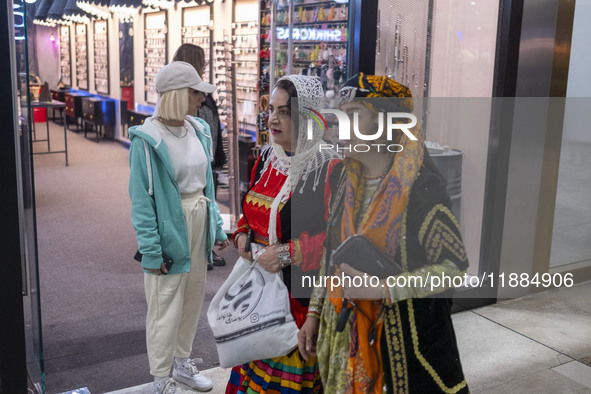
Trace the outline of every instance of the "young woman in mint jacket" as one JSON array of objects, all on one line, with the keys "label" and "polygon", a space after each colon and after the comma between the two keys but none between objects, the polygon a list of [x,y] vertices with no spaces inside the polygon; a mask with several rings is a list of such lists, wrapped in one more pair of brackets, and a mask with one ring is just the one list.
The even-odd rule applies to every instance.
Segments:
[{"label": "young woman in mint jacket", "polygon": [[[146,333],[150,372],[155,377],[154,393],[177,393],[175,381],[183,383],[196,390],[207,391],[213,387],[211,380],[200,374],[195,361],[189,359],[203,301],[207,266],[215,244],[224,249],[228,242],[215,198],[211,165],[211,139],[207,123],[194,116],[204,100],[204,93],[212,93],[216,87],[202,81],[193,67],[186,62],[172,62],[160,70],[156,78],[156,86],[159,96],[154,115],[146,120],[143,125],[130,128],[130,176],[129,189],[132,205],[131,210],[132,222],[136,232],[144,278],[147,305]],[[170,260],[174,261],[168,268],[164,263]],[[173,366],[172,379],[168,378]]]}]

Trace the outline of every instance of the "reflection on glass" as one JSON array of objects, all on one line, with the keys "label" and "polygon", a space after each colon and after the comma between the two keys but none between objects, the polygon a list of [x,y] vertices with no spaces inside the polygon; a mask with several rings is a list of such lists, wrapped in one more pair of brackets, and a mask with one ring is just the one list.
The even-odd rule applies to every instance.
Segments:
[{"label": "reflection on glass", "polygon": [[570,55],[568,83],[560,159],[552,243],[550,267],[555,267],[577,263],[582,266],[588,266],[591,259],[591,246],[588,241],[591,237],[591,171],[591,136],[589,132],[591,117],[589,110],[591,102],[591,82],[588,75],[588,67],[591,59],[587,44],[591,38],[591,26],[588,22],[591,17],[591,8],[584,2],[576,3]]},{"label": "reflection on glass", "polygon": [[[388,75],[409,87],[415,97],[431,97],[431,101],[423,105],[427,142],[435,146],[445,147],[446,152],[460,152],[455,158],[461,166],[448,176],[449,192],[456,197],[456,215],[459,219],[470,262],[469,273],[478,274],[488,146],[482,141],[488,141],[490,122],[490,100],[440,100],[436,98],[491,97],[497,32],[498,1],[474,2],[467,0],[448,2],[421,0],[410,2],[399,0],[381,0],[379,4],[378,29],[376,48],[376,74]],[[443,172],[452,171],[448,164],[452,159],[448,153],[436,155],[436,160],[442,160]]]},{"label": "reflection on glass", "polygon": [[[24,309],[27,358],[27,368],[30,378],[38,392],[45,392],[45,384],[42,333],[37,246],[37,235],[35,209],[35,194],[33,176],[32,145],[30,124],[34,121],[31,117],[30,106],[32,97],[30,93],[30,77],[28,63],[28,34],[27,30],[28,22],[26,17],[22,32],[24,39],[15,41],[15,52],[17,76],[17,83],[19,87],[19,130],[14,130],[19,136],[20,155],[22,174],[22,189],[19,196],[22,202],[22,244],[24,248],[24,256],[23,283],[24,295],[23,299]],[[14,0],[14,9],[20,8],[28,14],[31,10],[32,4],[25,5],[24,0]]]},{"label": "reflection on glass", "polygon": [[560,154],[560,159],[551,254],[550,267],[554,267],[583,262],[591,260],[591,246],[588,241],[591,237],[591,205],[589,196],[591,195],[591,172],[587,169],[591,168],[591,137],[588,131],[588,127],[591,117],[589,110],[591,103],[591,98],[569,98],[566,102],[564,126]]}]

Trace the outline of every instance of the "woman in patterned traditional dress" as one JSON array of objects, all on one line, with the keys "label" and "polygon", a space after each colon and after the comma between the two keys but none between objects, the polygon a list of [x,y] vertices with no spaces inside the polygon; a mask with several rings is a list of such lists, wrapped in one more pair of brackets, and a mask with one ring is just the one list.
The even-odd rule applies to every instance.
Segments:
[{"label": "woman in patterned traditional dress", "polygon": [[[299,328],[305,322],[311,289],[292,288],[292,283],[298,283],[302,275],[314,276],[318,273],[326,227],[325,196],[325,184],[333,168],[339,161],[335,152],[319,149],[323,133],[318,124],[313,124],[313,137],[309,140],[304,116],[305,108],[318,108],[324,95],[320,82],[312,77],[295,75],[281,78],[276,84],[270,97],[268,126],[272,142],[270,148],[262,152],[252,171],[250,187],[243,200],[243,218],[238,222],[239,228],[233,236],[234,242],[242,257],[252,260],[252,254],[245,250],[247,234],[252,233],[252,241],[266,247],[256,260],[269,272],[282,272],[284,282],[290,292],[290,309]],[[232,370],[226,393],[318,393],[322,391],[316,358],[302,359],[297,348],[288,354],[277,358],[253,361]],[[298,114],[292,114],[291,100],[298,97]]]},{"label": "woman in patterned traditional dress", "polygon": [[[370,152],[346,151],[342,172],[333,171],[330,181],[332,195],[329,207],[326,257],[344,240],[355,234],[361,234],[402,266],[402,272],[393,278],[396,282],[382,280],[372,286],[351,287],[345,280],[342,287],[316,288],[309,306],[308,319],[298,335],[300,352],[305,359],[317,355],[325,393],[467,393],[468,389],[462,370],[450,313],[449,288],[443,286],[430,291],[429,287],[414,287],[411,280],[406,287],[390,287],[390,283],[402,283],[411,276],[426,278],[444,274],[452,278],[462,275],[468,264],[458,224],[453,214],[443,177],[435,167],[424,147],[424,135],[418,127],[414,131],[416,142],[399,130],[395,141],[379,140]],[[378,127],[377,120],[382,112],[413,112],[413,102],[408,88],[387,77],[359,74],[347,81],[339,94],[341,110],[351,117],[357,113],[358,127],[364,134],[373,134]],[[364,273],[339,260],[330,265],[330,257],[323,259],[320,275],[346,275],[352,278],[363,277]],[[376,149],[379,143],[403,145],[403,151],[395,153]],[[352,144],[367,144],[352,133]]]}]

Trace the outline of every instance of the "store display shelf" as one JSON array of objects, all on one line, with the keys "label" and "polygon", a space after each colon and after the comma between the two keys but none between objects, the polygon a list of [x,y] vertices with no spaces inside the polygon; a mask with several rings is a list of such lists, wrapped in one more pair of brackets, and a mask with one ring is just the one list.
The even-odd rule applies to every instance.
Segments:
[{"label": "store display shelf", "polygon": [[[304,22],[294,22],[293,26],[296,27],[302,26],[306,27],[311,26],[318,26],[326,24],[329,25],[333,25],[337,24],[346,25],[347,21],[348,20],[333,20],[331,21],[326,21]],[[290,25],[285,23],[280,23],[282,24],[276,24],[276,27],[287,27]],[[272,26],[268,24],[264,24],[266,25],[261,25],[261,29],[268,29]]]},{"label": "store display shelf", "polygon": [[[238,66],[236,67],[250,67],[253,65],[257,66],[258,60],[237,60],[233,62]],[[250,65],[247,65],[248,64]]]},{"label": "store display shelf", "polygon": [[237,33],[232,36],[233,41],[234,40],[235,40],[237,36],[258,36],[258,33]]},{"label": "store display shelf", "polygon": [[243,28],[251,27],[252,28],[257,26],[258,25],[258,21],[253,20],[251,21],[233,22],[232,25],[232,29],[236,29]]},{"label": "store display shelf", "polygon": [[[294,41],[293,44],[296,45],[300,46],[304,46],[308,45],[313,46],[323,44],[321,45],[346,46],[348,43],[348,41]],[[286,41],[279,41],[278,44],[287,46],[288,42]],[[262,48],[269,48],[271,44],[265,43],[262,46]]]},{"label": "store display shelf", "polygon": [[[294,8],[306,8],[322,6],[345,6],[348,4],[343,2],[335,1],[320,1],[322,2],[308,3],[296,4],[295,3]],[[290,6],[279,6],[281,7],[277,7],[277,11],[280,11],[289,10]]]}]

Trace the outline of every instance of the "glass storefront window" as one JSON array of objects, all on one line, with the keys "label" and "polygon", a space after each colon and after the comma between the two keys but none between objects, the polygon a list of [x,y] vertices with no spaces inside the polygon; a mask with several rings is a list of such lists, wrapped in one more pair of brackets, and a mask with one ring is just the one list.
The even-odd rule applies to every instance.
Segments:
[{"label": "glass storefront window", "polygon": [[415,97],[426,97],[423,120],[428,144],[436,163],[448,178],[448,192],[451,196],[455,214],[459,219],[470,263],[469,274],[478,274],[485,188],[491,101],[493,83],[499,1],[465,0],[438,2],[424,0],[411,2],[382,0],[379,4],[378,39],[376,45],[376,74],[390,76],[409,87]]},{"label": "glass storefront window", "polygon": [[18,136],[20,152],[20,163],[22,174],[20,193],[20,198],[22,202],[21,240],[23,261],[23,301],[24,307],[27,369],[30,379],[38,392],[45,392],[45,382],[42,333],[37,246],[37,236],[34,187],[31,125],[34,121],[31,105],[38,90],[34,83],[38,78],[29,71],[28,34],[28,26],[32,25],[31,4],[27,4],[22,0],[14,0],[13,5],[15,21],[15,35],[14,46],[16,73],[16,80],[18,92],[17,102],[18,114],[18,128],[14,131]]},{"label": "glass storefront window", "polygon": [[591,166],[591,135],[588,130],[588,126],[591,121],[589,110],[591,103],[591,80],[588,75],[588,66],[591,59],[591,54],[588,49],[588,44],[591,37],[591,27],[587,22],[591,16],[591,2],[576,2],[573,27],[566,101],[564,119],[553,229],[550,268],[580,268],[588,266],[591,259],[591,247],[589,243],[591,236],[591,206],[589,198],[591,194],[591,174],[588,170]]}]

